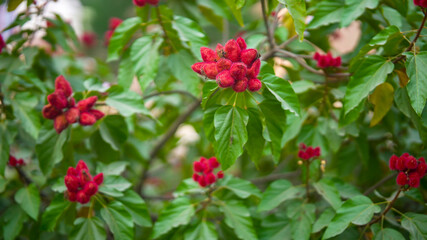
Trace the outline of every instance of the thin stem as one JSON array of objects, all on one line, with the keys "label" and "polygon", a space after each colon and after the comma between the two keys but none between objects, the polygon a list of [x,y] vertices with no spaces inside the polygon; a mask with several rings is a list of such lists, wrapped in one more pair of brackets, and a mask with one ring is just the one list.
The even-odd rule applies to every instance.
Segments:
[{"label": "thin stem", "polygon": [[377,218],[372,220],[367,226],[368,227],[373,224],[377,222],[382,218],[384,217],[387,212],[391,209],[395,201],[396,201],[403,189],[401,186],[398,191],[395,195],[393,199],[390,202],[385,209]]},{"label": "thin stem", "polygon": [[385,177],[372,186],[363,193],[366,197],[368,195],[383,184],[396,176],[396,174],[393,174],[389,175]]},{"label": "thin stem", "polygon": [[16,166],[15,168],[17,171],[19,176],[23,183],[27,186],[32,183],[32,181],[25,173],[20,167]]},{"label": "thin stem", "polygon": [[272,32],[269,26],[268,22],[266,6],[265,0],[261,0],[262,13],[264,21],[265,26],[267,33],[268,42],[269,42],[271,48],[274,48],[275,46],[275,44]]}]

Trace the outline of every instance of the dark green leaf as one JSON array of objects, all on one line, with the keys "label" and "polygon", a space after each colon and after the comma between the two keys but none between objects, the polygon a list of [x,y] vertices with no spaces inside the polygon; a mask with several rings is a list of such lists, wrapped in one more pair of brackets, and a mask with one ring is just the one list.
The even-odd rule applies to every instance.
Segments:
[{"label": "dark green leaf", "polygon": [[92,218],[77,218],[74,223],[75,225],[70,235],[70,239],[77,240],[91,240],[98,239],[100,240],[108,238],[102,222],[99,218],[95,217],[90,217]]},{"label": "dark green leaf", "polygon": [[123,117],[119,115],[109,115],[105,117],[104,118],[102,122],[101,122],[99,130],[102,138],[103,138],[105,142],[109,143],[112,148],[113,149],[117,151],[118,151],[123,143],[127,140],[128,134],[127,126],[125,121]]},{"label": "dark green leaf", "polygon": [[408,212],[410,213],[406,213],[403,216],[401,224],[402,224],[402,227],[409,231],[411,238],[411,240],[414,239],[427,239],[427,216],[423,214],[412,213]]},{"label": "dark green leaf", "polygon": [[203,220],[185,232],[185,239],[188,240],[214,240],[218,239],[218,235],[214,224],[209,221]]},{"label": "dark green leaf", "polygon": [[67,133],[68,132],[64,131],[60,134],[56,134],[58,133],[53,129],[52,123],[46,122],[48,124],[44,124],[39,134],[39,137],[37,141],[36,148],[36,152],[39,163],[40,168],[44,175],[48,175],[51,171],[54,165],[62,160],[63,158],[62,148],[67,138]]},{"label": "dark green leaf", "polygon": [[393,229],[389,228],[383,228],[385,229],[381,229],[374,237],[374,240],[405,240],[405,239],[401,233]]},{"label": "dark green leaf", "polygon": [[238,2],[235,0],[225,0],[226,3],[235,17],[240,26],[243,27],[244,25],[242,16],[240,8],[240,4],[235,4]]},{"label": "dark green leaf", "polygon": [[279,0],[282,4],[286,4],[285,5],[293,19],[296,31],[299,36],[300,41],[302,41],[304,37],[305,24],[306,18],[306,7],[305,0]]},{"label": "dark green leaf", "polygon": [[298,98],[293,89],[288,81],[278,77],[272,74],[263,75],[262,81],[270,92],[274,95],[276,99],[280,102],[283,109],[288,110],[296,115],[300,115],[300,106]]},{"label": "dark green leaf", "polygon": [[342,22],[341,20],[341,27],[346,27],[364,13],[366,9],[372,9],[376,8],[379,2],[379,0],[346,0],[346,6],[344,10]]},{"label": "dark green leaf", "polygon": [[108,205],[101,209],[101,216],[106,222],[114,236],[115,239],[133,239],[134,233],[133,226],[134,228],[133,220],[131,215],[125,208],[123,204],[117,201],[111,201]]},{"label": "dark green leaf", "polygon": [[315,207],[313,204],[309,204],[301,202],[295,202],[288,207],[288,216],[291,220],[291,224],[292,238],[295,239],[309,239],[312,231],[312,226],[315,220]]},{"label": "dark green leaf", "polygon": [[121,58],[117,77],[118,79],[118,85],[122,87],[124,89],[129,89],[132,84],[135,74],[132,61],[130,55],[130,50],[126,50]]},{"label": "dark green leaf", "polygon": [[132,17],[134,18],[129,18],[123,21],[114,31],[114,33],[111,38],[109,42],[108,49],[108,61],[111,61],[119,59],[120,55],[121,52],[127,43],[131,38],[132,36],[139,27],[139,26],[142,22],[140,18],[138,17]]},{"label": "dark green leaf", "polygon": [[255,196],[259,198],[261,197],[261,193],[259,189],[249,181],[243,179],[232,177],[230,176],[221,181],[220,186],[224,186],[225,188],[230,190],[239,197],[242,198],[247,198],[251,196]]},{"label": "dark green leaf", "polygon": [[200,79],[197,75],[191,68],[191,67],[194,62],[195,58],[191,54],[191,53],[185,50],[182,50],[177,53],[173,54],[168,57],[168,66],[172,73],[179,81],[183,82],[186,90],[196,96],[200,95],[200,89],[198,88],[200,81]]},{"label": "dark green leaf", "polygon": [[229,227],[233,229],[236,234],[240,239],[247,240],[258,239],[253,225],[250,213],[246,207],[243,203],[238,201],[232,200],[233,201],[221,202],[220,206],[220,210],[224,213],[225,217],[225,222]]},{"label": "dark green leaf", "polygon": [[42,216],[41,229],[47,231],[53,231],[58,222],[58,221],[64,213],[72,204],[70,201],[66,200],[62,194],[58,194],[55,198],[46,209]]},{"label": "dark green leaf", "polygon": [[152,225],[150,216],[145,202],[144,201],[138,194],[131,190],[126,190],[128,191],[124,192],[124,196],[122,197],[117,198],[117,200],[121,202],[126,210],[131,214],[134,222],[139,225],[145,227],[151,227]]},{"label": "dark green leaf", "polygon": [[28,186],[20,189],[16,192],[15,197],[15,201],[20,204],[20,207],[31,217],[35,220],[37,220],[40,206],[40,196],[39,191],[35,185],[31,184]]},{"label": "dark green leaf", "polygon": [[21,231],[22,228],[25,221],[27,221],[28,217],[22,209],[17,205],[13,205],[12,207],[7,208],[7,209],[3,215],[3,218],[5,222],[6,223],[1,225],[3,225],[3,236],[5,240],[13,240],[18,236]]},{"label": "dark green leaf", "polygon": [[189,46],[194,56],[200,56],[200,48],[209,44],[209,41],[207,37],[203,32],[203,30],[198,23],[188,18],[183,17],[179,16],[174,16],[174,19],[172,23],[172,27],[177,31],[181,41],[186,42]]},{"label": "dark green leaf", "polygon": [[339,193],[335,186],[333,181],[326,178],[322,178],[321,180],[313,184],[317,192],[332,206],[335,210],[339,208],[342,204]]},{"label": "dark green leaf", "polygon": [[145,108],[143,100],[141,96],[135,92],[127,90],[122,90],[124,89],[118,86],[113,86],[108,90],[109,94],[106,103],[106,104],[118,110],[123,116],[128,117],[136,113],[147,115],[151,115],[151,113]]},{"label": "dark green leaf", "polygon": [[323,0],[325,1],[321,1],[313,8],[315,9],[310,9],[314,14],[313,19],[308,25],[308,29],[313,29],[321,26],[328,25],[332,23],[340,22],[344,12],[344,0]]},{"label": "dark green leaf", "polygon": [[271,215],[266,218],[264,218],[261,222],[262,227],[259,233],[260,237],[261,240],[292,240],[291,223],[290,225],[289,219],[282,216],[283,217],[278,217],[274,215]]},{"label": "dark green leaf", "polygon": [[284,201],[300,197],[304,194],[304,188],[300,187],[294,187],[289,181],[281,179],[283,180],[278,180],[270,184],[270,185],[262,195],[262,199],[258,207],[258,211],[268,211],[273,209],[280,205]]},{"label": "dark green leaf", "polygon": [[247,113],[248,111],[249,118],[248,125],[247,123],[248,140],[245,145],[245,148],[252,161],[256,164],[257,166],[262,156],[265,144],[265,140],[263,136],[263,128],[262,121],[260,117],[260,113],[258,109],[252,108],[248,108]]},{"label": "dark green leaf", "polygon": [[410,80],[406,87],[407,87],[409,97],[411,101],[411,104],[416,113],[420,116],[425,106],[427,97],[427,52],[420,52],[415,55],[411,53],[405,54],[409,57],[406,62],[406,71]]},{"label": "dark green leaf", "polygon": [[314,224],[312,229],[312,233],[315,233],[320,231],[324,228],[328,226],[335,215],[335,211],[331,208],[327,208],[320,216],[316,222]]},{"label": "dark green leaf", "polygon": [[125,191],[126,190],[131,187],[132,184],[127,180],[124,178],[120,176],[113,176],[109,175],[111,176],[105,176],[104,179],[103,185],[107,186],[109,188],[115,189],[121,192]]},{"label": "dark green leaf", "polygon": [[203,189],[199,186],[197,182],[196,182],[191,178],[190,178],[182,181],[177,188],[174,193],[173,192],[174,197],[181,197],[187,194],[198,193],[202,193],[203,191]]}]

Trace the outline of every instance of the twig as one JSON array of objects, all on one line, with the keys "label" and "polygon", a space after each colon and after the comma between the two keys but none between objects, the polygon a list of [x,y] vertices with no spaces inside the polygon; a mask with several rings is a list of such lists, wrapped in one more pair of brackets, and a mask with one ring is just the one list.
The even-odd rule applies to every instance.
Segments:
[{"label": "twig", "polygon": [[373,224],[379,221],[392,207],[395,201],[396,201],[400,194],[403,188],[401,186],[398,191],[394,197],[390,203],[389,201],[389,203],[383,212],[375,219],[374,219],[369,223],[368,223],[367,227],[368,227]]},{"label": "twig", "polygon": [[269,42],[271,48],[275,48],[275,44],[272,31],[271,30],[268,23],[267,13],[265,0],[261,0],[262,13],[264,21],[265,26],[267,33],[268,42]]},{"label": "twig", "polygon": [[198,99],[195,96],[190,93],[186,91],[180,90],[172,90],[168,91],[164,91],[151,94],[147,95],[143,97],[144,100],[149,99],[149,98],[157,96],[162,95],[177,94],[186,95],[194,99]]},{"label": "twig", "polygon": [[15,167],[15,168],[17,171],[20,178],[26,186],[27,186],[32,183],[32,181],[25,173],[20,167]]},{"label": "twig", "polygon": [[385,177],[375,184],[365,191],[363,194],[366,196],[370,194],[372,192],[377,188],[382,185],[389,180],[395,177],[396,175],[397,174],[392,174],[390,175],[389,175]]}]

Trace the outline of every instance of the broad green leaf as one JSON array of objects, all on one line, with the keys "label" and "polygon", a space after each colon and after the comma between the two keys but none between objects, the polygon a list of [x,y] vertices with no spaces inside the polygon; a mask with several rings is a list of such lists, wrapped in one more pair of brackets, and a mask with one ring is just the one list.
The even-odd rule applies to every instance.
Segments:
[{"label": "broad green leaf", "polygon": [[68,208],[72,205],[73,205],[70,201],[66,200],[62,194],[58,194],[55,198],[46,209],[42,216],[41,227],[42,230],[49,231],[53,231],[58,222],[58,221]]},{"label": "broad green leaf", "polygon": [[202,101],[201,105],[203,109],[206,109],[207,106],[210,106],[208,104],[211,97],[219,88],[217,83],[214,81],[208,81],[204,84],[203,88]]},{"label": "broad green leaf", "polygon": [[326,178],[322,178],[321,180],[313,184],[313,185],[318,193],[336,210],[340,207],[342,203],[340,197],[339,192],[336,188],[333,181]]},{"label": "broad green leaf", "polygon": [[18,103],[20,102],[13,102],[13,107],[15,116],[17,117],[23,130],[26,132],[35,140],[37,139],[39,132],[41,126],[39,118],[39,114],[33,109],[20,104]]},{"label": "broad green leaf", "polygon": [[285,4],[285,5],[288,10],[294,21],[295,29],[297,33],[299,36],[300,41],[302,41],[304,37],[304,32],[306,25],[305,26],[306,16],[306,7],[305,0],[279,0],[280,3]]},{"label": "broad green leaf", "polygon": [[312,233],[316,233],[320,231],[324,228],[328,226],[335,215],[335,211],[331,208],[327,208],[320,216],[314,224],[312,229]]},{"label": "broad green leaf", "polygon": [[134,222],[139,225],[145,227],[151,227],[152,225],[150,216],[145,202],[144,201],[138,194],[131,190],[128,190],[125,192],[123,197],[115,198],[122,203],[124,207],[132,216]]},{"label": "broad green leaf", "polygon": [[219,108],[215,113],[214,119],[215,133],[215,138],[216,142],[215,147],[216,156],[221,164],[222,169],[227,169],[234,164],[236,160],[243,152],[243,147],[246,142],[248,138],[246,127],[248,120],[248,115],[246,111],[238,107],[235,107],[228,105]]},{"label": "broad green leaf", "polygon": [[346,95],[344,99],[344,104],[345,114],[349,113],[353,109],[358,106],[361,101],[367,97],[369,93],[386,80],[388,74],[392,72],[394,68],[394,64],[388,60],[380,56],[373,55],[375,56],[369,56],[362,61],[359,65],[352,69],[353,74],[347,88]]},{"label": "broad green leaf", "polygon": [[309,23],[307,28],[312,29],[317,28],[321,26],[328,25],[332,23],[336,23],[341,21],[344,11],[344,0],[323,0],[325,1],[320,1],[314,8],[309,10],[313,13],[313,18],[311,22]]},{"label": "broad green leaf", "polygon": [[401,225],[402,223],[402,227],[406,229],[410,234],[410,238],[411,240],[420,239],[427,239],[427,215],[414,213],[409,212],[404,215],[403,214]]},{"label": "broad green leaf", "polygon": [[200,90],[198,87],[200,82],[200,78],[197,75],[191,68],[192,64],[193,64],[195,59],[190,52],[185,50],[182,50],[177,53],[171,54],[173,55],[168,56],[167,60],[168,62],[168,66],[175,78],[180,81],[184,84],[186,90],[196,96],[199,96]]},{"label": "broad green leaf", "polygon": [[[376,233],[373,239],[376,240],[405,240],[404,236],[399,232],[394,229],[390,228],[383,228],[385,229],[381,229],[377,234]],[[425,239],[424,237],[423,239]]]},{"label": "broad green leaf", "polygon": [[140,95],[135,92],[127,90],[123,90],[120,86],[112,86],[108,91],[109,95],[106,101],[106,104],[118,110],[123,117],[128,117],[136,113],[138,113],[150,116],[151,114],[144,105],[143,99]]},{"label": "broad green leaf", "polygon": [[275,208],[280,205],[284,201],[300,197],[304,194],[304,188],[300,187],[295,187],[288,181],[283,179],[281,180],[277,180],[269,185],[269,186],[265,191],[262,196],[262,200],[258,206],[258,212],[265,211],[269,211]]},{"label": "broad green leaf", "polygon": [[281,105],[284,110],[288,110],[296,115],[300,115],[300,106],[298,98],[290,84],[287,80],[278,77],[272,74],[267,74],[263,76],[262,82],[281,104]]},{"label": "broad green leaf", "polygon": [[12,205],[11,207],[7,208],[2,217],[4,221],[4,225],[2,222],[3,230],[3,236],[5,240],[13,240],[17,238],[22,229],[24,222],[26,222],[28,218],[28,217],[24,211],[17,205]]},{"label": "broad green leaf", "polygon": [[118,79],[118,85],[122,87],[124,89],[129,89],[132,84],[135,74],[131,57],[130,56],[130,50],[126,50],[123,55],[120,61],[120,63],[117,77]]},{"label": "broad green leaf", "polygon": [[240,178],[230,177],[226,177],[222,182],[221,180],[220,186],[224,186],[225,188],[230,190],[239,197],[242,198],[247,198],[251,196],[255,196],[259,198],[261,197],[261,193],[259,189],[249,181]]},{"label": "broad green leaf", "polygon": [[368,197],[360,195],[347,200],[342,205],[337,211],[336,215],[328,226],[323,236],[324,240],[335,236],[343,232],[348,227],[350,223],[357,225],[363,225],[368,223],[372,218],[374,214],[380,212],[381,208],[373,203]]},{"label": "broad green leaf", "polygon": [[155,223],[152,234],[152,238],[155,239],[169,232],[174,228],[179,226],[188,224],[195,213],[194,207],[191,203],[188,198],[178,198],[173,201],[167,208],[162,211],[158,219]]},{"label": "broad green leaf", "polygon": [[221,202],[220,206],[220,210],[224,213],[225,217],[225,223],[232,229],[233,229],[236,234],[240,239],[245,240],[250,240],[254,239],[254,240],[258,239],[252,222],[251,216],[247,208],[242,202],[234,200],[225,202]]},{"label": "broad green leaf", "polygon": [[128,132],[127,125],[123,117],[119,115],[109,115],[105,117],[104,118],[100,125],[99,129],[101,136],[104,140],[105,142],[109,143],[112,148],[113,149],[117,151],[119,150],[124,142],[126,142],[128,136]]},{"label": "broad green leaf", "polygon": [[129,162],[121,161],[116,161],[118,162],[113,162],[107,165],[101,162],[98,162],[97,165],[96,171],[97,173],[101,173],[101,172],[105,175],[103,176],[110,175],[119,175],[125,171],[127,166],[129,165]]},{"label": "broad green leaf", "polygon": [[263,136],[263,128],[262,121],[260,117],[260,113],[258,109],[252,108],[248,108],[247,110],[249,118],[247,126],[248,140],[245,145],[245,148],[252,161],[253,161],[257,167],[262,156],[265,144],[265,140]]},{"label": "broad green leaf", "polygon": [[343,14],[343,18],[341,22],[341,27],[346,27],[364,13],[366,9],[374,9],[378,6],[379,0],[346,0],[346,5]]},{"label": "broad green leaf", "polygon": [[204,220],[202,220],[197,224],[189,229],[185,232],[185,239],[188,240],[214,240],[218,239],[218,235],[215,226],[212,222]]},{"label": "broad green leaf", "polygon": [[215,141],[215,128],[214,121],[215,113],[219,107],[217,104],[216,106],[209,108],[208,109],[204,111],[203,120],[203,127],[205,131],[205,134],[208,140],[214,145]]},{"label": "broad green leaf", "polygon": [[427,52],[420,52],[415,55],[411,53],[407,53],[408,58],[406,62],[406,71],[410,80],[406,87],[408,91],[409,97],[411,101],[411,104],[416,113],[420,116],[425,106],[427,97]]},{"label": "broad green leaf", "polygon": [[284,133],[281,142],[281,146],[282,148],[289,142],[296,137],[301,130],[302,126],[304,122],[308,116],[308,114],[304,113],[303,112],[302,116],[297,116],[290,114],[286,116],[286,125]]},{"label": "broad green leaf", "polygon": [[104,194],[108,196],[115,197],[121,197],[125,195],[120,191],[114,188],[109,188],[111,187],[105,186],[103,183],[103,185],[99,187],[99,192]]},{"label": "broad green leaf", "polygon": [[2,123],[0,126],[0,176],[4,176],[5,168],[9,158],[9,150],[10,152],[9,146],[9,142],[6,136],[8,131],[4,126]]},{"label": "broad green leaf", "polygon": [[370,123],[370,127],[377,125],[388,112],[393,104],[394,98],[394,89],[392,85],[386,82],[383,83],[376,87],[373,93],[370,97],[369,99],[372,104],[375,105],[374,112],[374,114],[372,118]]},{"label": "broad green leaf", "polygon": [[105,176],[104,179],[103,185],[107,186],[109,188],[115,189],[121,192],[125,191],[126,190],[131,187],[132,184],[126,179],[120,176],[113,176],[109,175],[111,176]]},{"label": "broad green leaf", "polygon": [[47,122],[43,126],[39,134],[36,146],[36,152],[39,163],[40,168],[44,175],[49,175],[54,165],[62,160],[63,158],[62,148],[67,138],[67,133],[68,132],[64,131],[60,134],[56,134],[58,133],[53,129],[52,123]]},{"label": "broad green leaf", "polygon": [[134,235],[134,229],[133,231],[134,226],[132,217],[130,213],[126,210],[123,204],[117,201],[111,201],[108,205],[101,209],[101,216],[106,222],[114,236],[115,239],[133,239]]},{"label": "broad green leaf", "polygon": [[292,240],[291,223],[290,225],[289,219],[283,216],[277,217],[279,216],[271,215],[261,220],[261,226],[262,226],[259,232],[259,234],[260,240]]},{"label": "broad green leaf", "polygon": [[293,239],[309,239],[312,231],[312,226],[315,220],[315,207],[313,204],[309,204],[301,202],[295,202],[288,207],[288,216],[291,221],[291,230]]},{"label": "broad green leaf", "polygon": [[181,197],[187,194],[200,193],[202,193],[204,190],[199,186],[197,182],[196,182],[191,178],[187,179],[186,179],[181,182],[176,189],[173,194],[174,197]]},{"label": "broad green leaf", "polygon": [[189,46],[194,56],[200,56],[200,48],[209,44],[209,41],[203,30],[199,24],[191,19],[180,16],[174,16],[174,19],[172,23],[172,27],[177,31],[181,41],[186,42]]},{"label": "broad green leaf", "polygon": [[225,0],[226,3],[235,17],[240,26],[242,27],[244,26],[243,19],[241,11],[239,7],[243,6],[244,5],[240,4],[237,3],[245,0]]},{"label": "broad green leaf", "polygon": [[37,221],[40,205],[40,196],[39,191],[35,185],[31,184],[28,186],[20,189],[16,192],[15,197],[15,201],[20,204],[20,207],[31,217],[35,220]]},{"label": "broad green leaf", "polygon": [[102,222],[99,218],[95,216],[96,217],[86,218],[77,218],[74,223],[75,225],[70,234],[70,239],[75,240],[93,240],[95,239],[99,240],[106,239],[107,235]]},{"label": "broad green leaf", "polygon": [[264,131],[264,138],[271,143],[270,144],[274,162],[277,164],[279,162],[281,153],[281,142],[283,135],[286,122],[286,116],[284,110],[280,108],[279,102],[271,100],[264,100],[259,106],[264,116],[265,120],[266,131]]},{"label": "broad green leaf", "polygon": [[139,27],[142,22],[140,17],[133,17],[133,18],[129,18],[125,20],[115,29],[113,34],[109,42],[108,49],[108,61],[111,61],[119,59],[121,52],[132,36]]}]

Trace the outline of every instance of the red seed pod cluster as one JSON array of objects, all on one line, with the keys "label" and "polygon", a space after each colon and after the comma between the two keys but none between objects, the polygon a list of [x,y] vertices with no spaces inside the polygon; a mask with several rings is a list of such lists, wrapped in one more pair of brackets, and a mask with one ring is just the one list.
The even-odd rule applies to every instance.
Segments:
[{"label": "red seed pod cluster", "polygon": [[69,82],[61,75],[55,79],[55,92],[47,96],[48,104],[44,106],[42,113],[45,118],[54,120],[54,127],[58,134],[68,127],[71,124],[78,122],[84,126],[89,125],[93,125],[96,121],[104,116],[104,114],[98,110],[92,109],[97,100],[96,95],[82,100],[75,104],[75,99],[72,97],[73,91]]},{"label": "red seed pod cluster", "polygon": [[104,42],[105,46],[108,46],[109,44],[109,42],[115,30],[115,29],[124,21],[119,18],[113,17],[114,18],[110,18],[109,25],[109,30],[106,31],[104,38]]},{"label": "red seed pod cluster", "polygon": [[214,170],[220,166],[220,164],[215,157],[212,157],[208,159],[201,157],[199,161],[195,161],[193,164],[193,169],[195,173],[193,175],[193,180],[199,183],[200,186],[203,187],[209,186],[217,181],[217,179],[221,179],[224,177],[224,173],[222,171],[218,171],[216,175],[215,176]]},{"label": "red seed pod cluster", "polygon": [[192,65],[193,71],[206,77],[212,79],[216,79],[217,84],[221,87],[224,88],[232,87],[235,92],[243,92],[247,89],[253,92],[260,90],[262,83],[257,77],[259,73],[261,62],[259,58],[260,56],[256,49],[248,49],[245,40],[240,37],[237,40],[231,39],[223,46],[219,43],[215,50],[204,47],[200,49],[203,62],[196,63]]},{"label": "red seed pod cluster", "polygon": [[402,186],[409,185],[409,187],[415,188],[419,187],[421,178],[424,177],[427,169],[427,165],[423,156],[418,159],[408,153],[404,153],[399,157],[395,155],[391,156],[389,163],[389,168],[392,170],[396,170],[399,172],[396,181],[398,185]]},{"label": "red seed pod cluster", "polygon": [[81,37],[80,39],[84,46],[88,48],[91,48],[95,46],[96,44],[96,34],[93,32],[84,32]]},{"label": "red seed pod cluster", "polygon": [[147,4],[151,4],[149,5],[156,6],[158,4],[159,0],[133,0],[134,5],[140,7],[142,7],[146,5]]},{"label": "red seed pod cluster", "polygon": [[1,34],[0,36],[0,54],[2,51],[2,49],[6,47],[6,44]]},{"label": "red seed pod cluster", "polygon": [[316,52],[313,57],[313,59],[317,61],[317,67],[324,69],[324,68],[335,67],[340,67],[342,62],[341,61],[341,57],[332,58],[334,57],[332,55],[329,51],[326,55],[322,55],[317,52]]},{"label": "red seed pod cluster", "polygon": [[419,6],[425,8],[427,8],[427,0],[413,0],[414,5]]},{"label": "red seed pod cluster", "polygon": [[84,161],[80,160],[75,168],[71,167],[67,170],[67,175],[63,178],[68,191],[65,192],[65,196],[69,201],[74,202],[76,201],[82,204],[89,203],[91,196],[95,195],[98,191],[98,186],[102,184],[103,180],[103,173],[98,174],[92,178],[92,177],[86,164]]},{"label": "red seed pod cluster", "polygon": [[320,147],[316,147],[314,148],[310,146],[307,146],[303,143],[302,142],[299,146],[299,150],[300,149],[298,153],[298,157],[304,160],[308,160],[315,157],[319,157],[321,154],[321,152]]},{"label": "red seed pod cluster", "polygon": [[16,159],[14,156],[10,155],[9,158],[8,165],[12,167],[17,167],[26,165],[23,159]]}]

